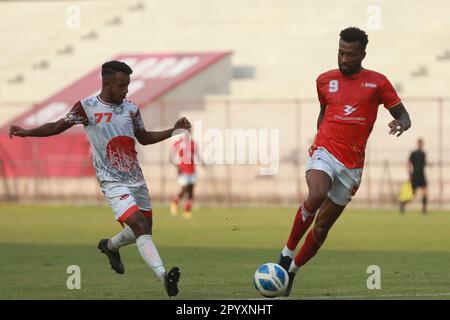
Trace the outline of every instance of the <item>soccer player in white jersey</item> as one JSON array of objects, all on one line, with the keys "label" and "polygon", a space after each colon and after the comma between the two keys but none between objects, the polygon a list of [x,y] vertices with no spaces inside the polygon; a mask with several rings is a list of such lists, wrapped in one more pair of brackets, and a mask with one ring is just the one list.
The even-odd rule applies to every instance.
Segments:
[{"label": "soccer player in white jersey", "polygon": [[99,95],[80,100],[72,108],[66,116],[55,122],[48,123],[33,129],[25,129],[14,125],[10,127],[10,137],[45,137],[59,134],[77,124],[83,124],[89,138],[93,152],[93,163],[101,189],[119,222],[126,225],[122,231],[110,239],[102,239],[97,246],[109,259],[112,268],[119,274],[124,274],[124,267],[119,254],[119,248],[132,243],[136,243],[140,254],[145,261],[163,283],[167,292],[170,297],[178,295],[178,281],[181,273],[177,266],[167,272],[152,240],[152,207],[147,187],[136,156],[135,139],[143,145],[154,144],[171,137],[175,130],[188,130],[191,126],[189,122],[184,116],[176,122],[173,128],[162,131],[146,131],[138,107],[125,99],[128,92],[132,70],[127,64],[117,61],[111,61],[102,64],[102,89]]}]

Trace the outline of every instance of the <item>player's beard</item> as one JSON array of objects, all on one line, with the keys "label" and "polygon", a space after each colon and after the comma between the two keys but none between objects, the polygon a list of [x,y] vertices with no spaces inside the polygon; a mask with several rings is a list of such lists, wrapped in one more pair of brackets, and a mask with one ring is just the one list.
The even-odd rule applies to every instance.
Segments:
[{"label": "player's beard", "polygon": [[361,65],[353,67],[354,68],[348,68],[350,67],[343,68],[342,65],[339,64],[339,69],[342,74],[346,76],[350,76],[356,73],[361,69]]}]

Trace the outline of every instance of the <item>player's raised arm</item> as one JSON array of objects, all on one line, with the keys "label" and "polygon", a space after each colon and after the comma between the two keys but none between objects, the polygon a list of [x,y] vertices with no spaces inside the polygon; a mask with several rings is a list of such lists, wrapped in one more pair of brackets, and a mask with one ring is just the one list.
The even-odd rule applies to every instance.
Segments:
[{"label": "player's raised arm", "polygon": [[178,119],[174,126],[172,128],[161,131],[146,131],[143,127],[138,124],[143,121],[140,118],[140,114],[138,114],[139,119],[135,119],[135,123],[138,123],[135,126],[135,136],[139,143],[143,145],[154,144],[170,138],[176,130],[181,130],[185,129],[186,130],[190,128],[191,126],[190,122],[185,117]]},{"label": "player's raised arm", "polygon": [[88,120],[86,114],[79,100],[64,117],[57,121],[45,124],[35,128],[27,130],[15,125],[11,126],[9,133],[10,139],[14,136],[23,137],[46,137],[60,134],[70,128],[74,125],[79,124],[88,125]]},{"label": "player's raised arm", "polygon": [[411,121],[408,113],[406,109],[402,103],[401,102],[395,106],[390,108],[389,111],[394,118],[395,119],[388,124],[390,128],[389,134],[394,135],[398,137],[405,131],[409,129],[411,126]]},{"label": "player's raised arm", "polygon": [[56,135],[61,133],[73,126],[73,124],[66,121],[63,118],[55,122],[48,123],[32,129],[24,129],[18,126],[14,125],[10,126],[9,135],[11,139],[13,136],[24,137],[46,137]]}]

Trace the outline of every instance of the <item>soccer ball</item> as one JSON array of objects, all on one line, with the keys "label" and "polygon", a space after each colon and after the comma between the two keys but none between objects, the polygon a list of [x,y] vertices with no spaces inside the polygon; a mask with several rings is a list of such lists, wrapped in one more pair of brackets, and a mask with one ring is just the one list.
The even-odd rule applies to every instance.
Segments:
[{"label": "soccer ball", "polygon": [[284,268],[279,265],[275,263],[266,263],[260,266],[259,266],[254,275],[254,283],[255,287],[263,297],[271,298],[279,296],[283,294],[286,290],[288,286],[289,278],[288,274]]}]

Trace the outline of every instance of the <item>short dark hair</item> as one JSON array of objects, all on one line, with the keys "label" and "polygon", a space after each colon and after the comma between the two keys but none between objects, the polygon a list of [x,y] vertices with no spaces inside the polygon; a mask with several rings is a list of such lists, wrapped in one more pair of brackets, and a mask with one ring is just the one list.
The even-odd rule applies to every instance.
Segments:
[{"label": "short dark hair", "polygon": [[117,72],[122,72],[128,75],[132,74],[132,70],[126,63],[118,61],[111,61],[104,63],[102,66],[102,77],[112,76],[113,75]]},{"label": "short dark hair", "polygon": [[340,37],[343,41],[348,42],[359,42],[363,51],[365,51],[366,47],[368,43],[368,37],[364,30],[354,27],[350,27],[345,29],[340,32]]}]

